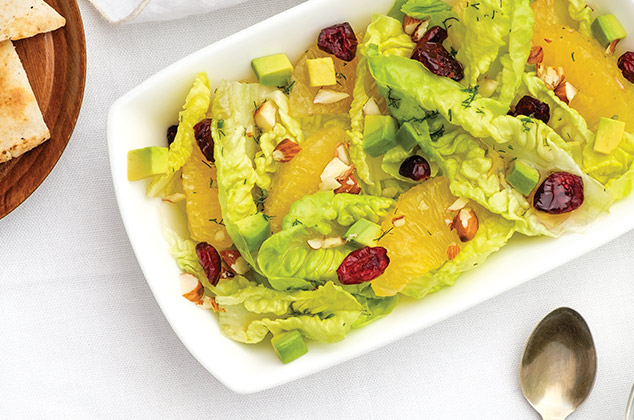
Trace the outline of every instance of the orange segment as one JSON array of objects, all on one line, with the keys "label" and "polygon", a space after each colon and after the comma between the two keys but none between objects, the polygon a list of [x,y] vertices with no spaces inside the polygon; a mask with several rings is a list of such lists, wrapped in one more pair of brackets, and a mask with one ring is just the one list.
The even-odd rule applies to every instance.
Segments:
[{"label": "orange segment", "polygon": [[[569,105],[578,111],[586,120],[590,129],[596,130],[601,117],[611,118],[617,114],[619,120],[624,121],[628,131],[634,130],[634,114],[631,110],[631,105],[634,101],[634,86],[624,78],[617,66],[617,57],[605,54],[605,51],[596,40],[586,38],[575,30],[561,25],[557,26],[541,22],[536,16],[536,20],[533,44],[542,46],[544,53],[543,65],[563,68],[566,81],[572,84],[579,91]],[[549,0],[539,0],[533,4],[545,3]]]},{"label": "orange segment", "polygon": [[[353,97],[353,92],[356,76],[357,58],[350,62],[346,62],[322,51],[315,45],[308,50],[299,60],[296,64],[292,79],[293,85],[290,94],[291,111],[293,116],[300,117],[309,116],[319,114],[347,114],[349,110]],[[343,100],[330,104],[314,104],[313,101],[321,87],[311,87],[307,69],[306,60],[320,57],[332,57],[335,65],[335,71],[337,75],[337,84],[330,86],[326,86],[323,88],[335,91],[348,93],[350,96]]]},{"label": "orange segment", "polygon": [[217,178],[215,165],[207,161],[196,144],[193,153],[182,169],[182,180],[186,198],[186,209],[190,232],[194,240],[208,243],[220,250],[228,248],[233,244],[222,222],[222,215],[218,197]]},{"label": "orange segment", "polygon": [[320,176],[328,163],[332,160],[335,155],[337,145],[346,142],[347,138],[345,131],[337,126],[319,130],[305,141],[302,145],[302,151],[295,156],[291,161],[281,164],[280,169],[273,175],[268,197],[265,202],[264,213],[271,217],[271,228],[273,232],[278,232],[281,228],[282,220],[294,202],[303,197],[317,192],[321,181]]},{"label": "orange segment", "polygon": [[[414,187],[399,197],[394,214],[390,214],[382,223],[384,235],[377,244],[387,249],[390,263],[383,275],[372,281],[372,287],[378,296],[392,296],[402,290],[409,282],[431,270],[438,268],[448,260],[448,248],[462,245],[455,231],[451,230],[446,221],[453,219],[453,214],[445,210],[457,200],[450,192],[448,179],[444,177],[436,177]],[[403,223],[397,222],[395,227],[394,219],[404,215]]]}]

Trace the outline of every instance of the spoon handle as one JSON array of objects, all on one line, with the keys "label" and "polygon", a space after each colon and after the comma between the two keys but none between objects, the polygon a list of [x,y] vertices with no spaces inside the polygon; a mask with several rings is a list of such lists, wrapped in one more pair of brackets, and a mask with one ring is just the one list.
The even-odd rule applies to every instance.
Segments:
[{"label": "spoon handle", "polygon": [[627,405],[625,420],[634,420],[634,385],[632,389],[633,390],[631,390]]}]

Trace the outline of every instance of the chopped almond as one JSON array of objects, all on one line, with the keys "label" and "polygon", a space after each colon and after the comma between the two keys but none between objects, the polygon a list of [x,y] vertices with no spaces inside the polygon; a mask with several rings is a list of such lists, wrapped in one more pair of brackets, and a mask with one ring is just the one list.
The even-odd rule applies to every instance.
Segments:
[{"label": "chopped almond", "polygon": [[371,115],[381,115],[381,112],[378,105],[374,99],[375,98],[370,98],[366,103],[363,108],[363,112],[364,116]]},{"label": "chopped almond", "polygon": [[463,197],[459,197],[461,198],[456,199],[453,204],[449,207],[448,206],[447,211],[458,211],[462,209],[468,204],[469,200],[469,199]]},{"label": "chopped almond", "polygon": [[429,18],[424,21],[423,21],[419,24],[411,35],[411,38],[413,42],[418,43],[423,37],[427,31],[429,24]]},{"label": "chopped almond", "polygon": [[562,101],[567,104],[571,102],[578,92],[578,91],[571,83],[567,82],[563,82],[556,87],[554,91],[555,95]]},{"label": "chopped almond", "polygon": [[543,48],[540,46],[535,46],[531,49],[527,63],[530,64],[539,64],[543,62],[544,56]]},{"label": "chopped almond", "polygon": [[403,31],[408,35],[412,35],[421,23],[422,21],[416,18],[406,15],[405,15],[403,19]]},{"label": "chopped almond", "polygon": [[273,160],[284,163],[288,162],[294,158],[302,149],[300,145],[288,139],[283,139],[277,146],[274,150],[272,154]]},{"label": "chopped almond", "polygon": [[479,222],[477,216],[473,210],[469,208],[463,208],[458,213],[453,220],[451,227],[451,229],[455,229],[459,237],[462,242],[467,242],[473,239],[476,235],[479,228]]},{"label": "chopped almond", "polygon": [[612,55],[614,52],[618,43],[620,42],[620,39],[618,39],[611,42],[606,49],[605,53],[608,55]]},{"label": "chopped almond", "polygon": [[460,247],[454,242],[455,243],[450,244],[447,249],[447,255],[449,260],[454,260],[452,259],[456,258],[460,251]]},{"label": "chopped almond", "polygon": [[341,185],[333,191],[335,194],[344,193],[354,194],[358,194],[362,191],[354,175],[354,167],[350,167],[350,169],[340,177],[336,178],[336,181]]},{"label": "chopped almond", "polygon": [[556,89],[565,79],[564,72],[562,67],[558,67],[556,68],[548,66],[544,66],[537,64],[537,75],[547,86],[551,90]]},{"label": "chopped almond", "polygon": [[400,216],[392,219],[392,224],[393,222],[394,227],[402,227],[405,223],[405,216]]},{"label": "chopped almond", "polygon": [[321,182],[319,187],[321,191],[326,191],[336,189],[342,186],[338,179],[345,175],[352,167],[346,164],[342,160],[335,156],[328,164],[320,176]]},{"label": "chopped almond", "polygon": [[204,289],[197,277],[190,273],[181,273],[179,277],[180,281],[181,292],[184,297],[194,303],[199,303],[203,297]]},{"label": "chopped almond", "polygon": [[340,101],[345,99],[349,97],[349,93],[335,91],[328,89],[323,88],[318,91],[312,103],[319,104],[332,104]]},{"label": "chopped almond", "polygon": [[257,109],[254,115],[255,123],[260,129],[264,131],[268,131],[272,130],[276,123],[276,114],[277,110],[275,106],[269,101],[264,101]]},{"label": "chopped almond", "polygon": [[244,258],[243,258],[238,250],[224,250],[220,252],[221,257],[228,268],[234,273],[239,275],[243,275],[250,271],[250,267]]}]

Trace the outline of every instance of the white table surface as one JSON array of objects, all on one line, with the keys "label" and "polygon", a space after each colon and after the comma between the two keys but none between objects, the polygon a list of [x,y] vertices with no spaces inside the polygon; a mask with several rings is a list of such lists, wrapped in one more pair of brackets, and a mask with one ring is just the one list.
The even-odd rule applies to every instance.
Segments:
[{"label": "white table surface", "polygon": [[106,150],[106,117],[110,104],[118,97],[170,63],[217,40],[297,4],[302,0],[255,0],[227,10],[168,23],[113,26],[105,23],[85,0],[80,0],[87,35],[88,71],[84,105],[74,134],[61,160],[37,191],[20,207],[0,221],[0,419],[279,419],[283,418],[306,419],[538,419],[521,395],[518,383],[518,367],[524,342],[539,319],[558,306],[569,306],[581,312],[592,329],[598,349],[598,375],[591,398],[570,419],[621,419],[634,374],[634,233],[629,233],[592,253],[468,311],[377,351],[288,385],[248,396],[232,393],[200,366],[176,337],[152,297],[130,247],[115,200]]}]

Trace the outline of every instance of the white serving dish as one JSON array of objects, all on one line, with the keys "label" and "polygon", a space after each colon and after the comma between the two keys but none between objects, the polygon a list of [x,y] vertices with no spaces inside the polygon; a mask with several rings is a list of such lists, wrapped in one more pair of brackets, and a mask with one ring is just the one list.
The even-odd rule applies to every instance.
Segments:
[{"label": "white serving dish", "polygon": [[[394,0],[311,0],[199,51],[166,68],[123,96],[113,104],[108,117],[108,144],[113,180],[122,217],[135,253],[151,289],[171,326],[185,345],[204,367],[229,388],[240,393],[252,393],[286,383],[338,364],[395,341],[458,313],[589,252],[634,228],[634,195],[615,205],[611,213],[598,220],[583,233],[566,235],[558,239],[515,237],[510,244],[475,270],[462,276],[456,285],[418,301],[403,299],[392,314],[362,329],[351,332],[344,341],[334,344],[309,343],[309,354],[287,365],[281,364],[268,343],[252,346],[240,344],[224,337],[220,332],[214,314],[200,309],[181,296],[178,279],[179,270],[170,255],[160,227],[159,210],[160,200],[146,199],[144,182],[127,182],[127,152],[132,149],[154,145],[164,145],[166,126],[174,121],[197,72],[206,71],[214,87],[223,79],[234,80],[251,77],[250,60],[255,57],[285,51],[293,61],[315,41],[319,30],[333,24],[348,20],[359,33],[370,20],[373,12],[387,12]],[[596,7],[609,3],[609,11],[618,16],[634,16],[634,2],[630,0],[605,0],[593,2]],[[634,33],[634,20],[620,19],[630,33]],[[630,37],[619,49],[633,49],[634,37]]]}]

